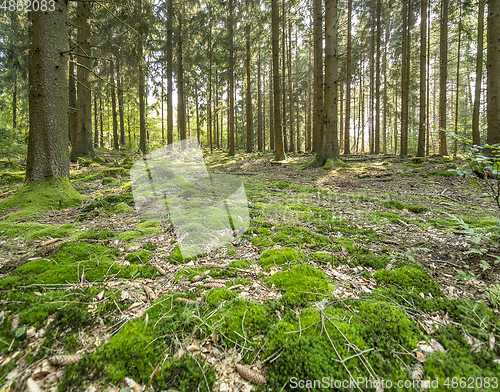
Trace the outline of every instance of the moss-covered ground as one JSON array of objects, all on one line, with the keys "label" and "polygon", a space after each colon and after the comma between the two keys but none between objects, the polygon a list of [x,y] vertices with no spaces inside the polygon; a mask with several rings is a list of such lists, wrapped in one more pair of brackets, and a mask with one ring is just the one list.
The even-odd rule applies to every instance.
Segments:
[{"label": "moss-covered ground", "polygon": [[[459,177],[446,175],[451,166],[464,164],[437,157],[422,159],[356,155],[329,163],[330,167],[303,169],[313,157],[304,153],[289,157],[286,163],[273,166],[269,152],[229,156],[219,151],[206,158],[210,170],[216,173],[236,172],[243,179],[250,206],[251,225],[243,235],[223,247],[188,259],[183,258],[170,221],[137,217],[128,174],[137,156],[120,152],[99,151],[101,159],[72,165],[70,182],[42,185],[39,199],[33,199],[33,189],[20,188],[23,176],[20,165],[0,172],[0,342],[0,391],[25,390],[27,380],[45,359],[58,355],[82,355],[78,362],[58,369],[54,366],[35,377],[47,377],[58,370],[58,381],[43,388],[61,391],[134,391],[130,378],[149,391],[220,391],[229,390],[288,391],[340,390],[335,380],[358,381],[360,389],[371,390],[367,383],[390,379],[396,390],[426,390],[425,383],[440,379],[429,390],[453,390],[454,377],[486,381],[500,377],[500,223],[492,202]],[[252,367],[265,375],[265,385],[250,384],[238,375],[235,364]],[[181,235],[196,236],[197,223],[184,229]],[[491,390],[475,381],[470,390]],[[202,196],[191,188],[190,198]],[[185,193],[182,179],[173,176]],[[219,220],[210,220],[216,230]],[[403,387],[409,379],[414,387]]]}]

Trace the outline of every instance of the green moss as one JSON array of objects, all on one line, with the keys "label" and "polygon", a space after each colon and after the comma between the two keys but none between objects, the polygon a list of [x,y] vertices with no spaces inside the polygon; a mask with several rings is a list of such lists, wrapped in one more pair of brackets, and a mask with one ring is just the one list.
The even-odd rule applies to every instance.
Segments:
[{"label": "green moss", "polygon": [[419,292],[430,293],[435,297],[441,297],[442,293],[438,285],[428,275],[421,267],[414,265],[409,265],[404,267],[393,270],[380,270],[375,273],[374,278],[377,281],[378,285],[395,285],[405,291],[415,290]]},{"label": "green moss", "polygon": [[131,209],[127,209],[123,204],[125,204],[131,208],[134,204],[133,195],[126,193],[122,194],[116,195],[109,195],[90,204],[83,208],[82,211],[81,220],[88,219],[89,216],[97,216],[100,212],[104,212],[105,214],[109,214],[122,211],[127,212],[131,212]]},{"label": "green moss", "polygon": [[205,297],[205,300],[209,305],[216,306],[223,302],[224,301],[230,300],[236,297],[236,293],[230,290],[222,288],[216,288],[218,289],[213,289],[209,291]]},{"label": "green moss", "polygon": [[383,206],[390,209],[396,209],[401,210],[406,209],[414,213],[421,213],[427,211],[427,208],[423,206],[416,205],[396,200],[383,200],[379,202]]},{"label": "green moss", "polygon": [[118,234],[114,230],[104,229],[91,229],[89,230],[78,231],[71,236],[71,240],[75,241],[88,240],[105,240],[113,238]]},{"label": "green moss", "polygon": [[10,171],[6,172],[0,173],[0,184],[8,184],[19,183],[24,182],[25,178],[25,172],[23,171]]},{"label": "green moss", "polygon": [[334,259],[333,260],[332,254],[324,252],[316,252],[311,255],[313,259],[322,264],[331,263],[333,263]]},{"label": "green moss", "polygon": [[141,247],[145,250],[156,250],[158,247],[159,246],[151,242],[148,242]]},{"label": "green moss", "polygon": [[1,222],[0,223],[0,236],[10,237],[10,238],[19,236],[28,239],[40,239],[49,237],[54,238],[63,238],[75,231],[73,225],[44,225],[39,223],[23,222],[18,223],[10,220],[6,220]]},{"label": "green moss", "polygon": [[273,242],[286,245],[297,244],[302,246],[305,244],[316,244],[322,247],[330,244],[331,242],[329,238],[323,235],[317,234],[308,229],[301,227],[292,226],[284,225],[280,226],[276,229],[276,234],[273,238]]},{"label": "green moss", "polygon": [[290,271],[280,271],[263,281],[270,286],[273,284],[277,287],[285,291],[284,295],[294,299],[304,298],[308,300],[318,300],[330,295],[334,288],[332,281],[326,276],[324,272],[309,265],[305,264],[291,266]]},{"label": "green moss", "polygon": [[108,177],[104,177],[102,180],[102,185],[108,186],[109,185],[115,185],[119,183],[119,180],[115,179],[117,178]]},{"label": "green moss", "polygon": [[117,178],[127,176],[128,173],[127,172],[124,168],[118,167],[115,167],[111,168],[107,168],[102,170],[101,172],[104,177],[108,177]]},{"label": "green moss", "polygon": [[69,182],[68,178],[60,178],[53,180],[46,180],[42,182],[31,183],[23,186],[13,195],[0,201],[0,212],[9,210],[17,206],[34,211],[43,211],[51,209],[59,209],[71,207],[81,204],[82,196],[76,192]]},{"label": "green moss", "polygon": [[136,228],[137,230],[141,231],[144,235],[148,235],[161,232],[161,222],[156,220],[148,220],[137,225]]},{"label": "green moss", "polygon": [[140,237],[144,235],[144,233],[140,231],[134,230],[132,231],[126,231],[117,233],[116,236],[118,239],[124,242],[127,242],[135,239]]},{"label": "green moss", "polygon": [[250,260],[244,259],[242,260],[234,260],[230,263],[229,264],[230,267],[242,269],[246,269],[251,267],[251,263]]},{"label": "green moss", "polygon": [[295,249],[287,247],[275,249],[269,249],[263,252],[259,258],[259,263],[264,270],[268,270],[274,266],[279,266],[286,263],[291,263],[298,260],[299,258],[298,252]]},{"label": "green moss", "polygon": [[336,166],[340,167],[344,167],[345,165],[343,161],[342,161],[338,158],[331,158],[330,160],[329,158],[323,166],[323,169],[327,170],[331,170],[335,169]]},{"label": "green moss", "polygon": [[140,251],[136,251],[129,254],[125,257],[125,260],[129,261],[131,263],[143,263],[141,264],[148,262],[153,256],[152,252],[146,251],[147,250],[144,250]]},{"label": "green moss", "polygon": [[0,281],[0,288],[6,283],[10,286],[19,285],[28,285],[36,283],[55,284],[76,283],[80,282],[83,272],[86,280],[90,282],[101,281],[116,274],[117,278],[152,277],[156,273],[155,269],[148,265],[138,265],[122,266],[114,261],[119,252],[114,249],[100,245],[91,244],[80,242],[71,242],[63,244],[59,251],[52,255],[50,259],[41,259],[30,261],[16,269],[12,274],[11,279]]}]

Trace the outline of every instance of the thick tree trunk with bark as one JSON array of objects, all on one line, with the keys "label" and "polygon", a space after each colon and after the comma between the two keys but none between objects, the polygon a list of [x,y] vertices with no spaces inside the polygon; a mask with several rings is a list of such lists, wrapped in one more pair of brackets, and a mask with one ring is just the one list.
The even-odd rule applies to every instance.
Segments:
[{"label": "thick tree trunk with bark", "polygon": [[73,141],[76,141],[77,123],[77,93],[76,89],[75,68],[74,62],[70,61],[69,66],[69,76],[68,80],[69,84],[69,96],[68,121],[69,135],[70,141],[73,145]]},{"label": "thick tree trunk with bark", "polygon": [[380,91],[381,77],[381,16],[382,3],[381,0],[377,0],[377,6],[376,17],[377,21],[376,48],[376,89],[375,93],[376,97],[376,114],[375,123],[374,146],[374,153],[379,155],[380,151],[380,125],[381,95]]},{"label": "thick tree trunk with bark", "polygon": [[410,41],[409,30],[410,20],[409,16],[411,15],[410,4],[409,0],[403,0],[403,35],[402,58],[402,77],[401,106],[401,138],[400,155],[403,157],[408,154],[408,132],[409,110],[409,84],[410,62]]},{"label": "thick tree trunk with bark", "polygon": [[91,94],[90,71],[92,67],[91,50],[91,45],[90,40],[91,36],[90,27],[90,2],[82,1],[78,1],[77,8],[77,40],[78,44],[77,51],[77,62],[79,65],[77,69],[77,129],[74,140],[72,140],[72,149],[70,157],[71,161],[76,161],[78,157],[87,156],[94,158],[95,154],[92,145],[91,108]]},{"label": "thick tree trunk with bark", "polygon": [[337,4],[338,0],[325,0],[325,90],[324,94],[325,114],[325,126],[322,150],[318,156],[316,161],[316,165],[322,166],[330,159],[339,157],[338,132],[338,114],[337,110],[338,90],[338,58],[337,47],[338,39],[337,35],[338,29]]},{"label": "thick tree trunk with bark", "polygon": [[500,143],[500,27],[500,0],[489,0],[488,5],[488,40],[487,63],[487,140],[487,144],[496,144]]},{"label": "thick tree trunk with bark", "polygon": [[351,36],[352,24],[352,0],[348,0],[347,9],[347,48],[346,71],[346,98],[345,111],[344,144],[344,154],[350,154],[350,132],[351,110],[351,91],[352,47],[352,40]]},{"label": "thick tree trunk with bark", "polygon": [[261,49],[259,46],[258,57],[258,62],[257,85],[257,100],[258,116],[257,120],[258,124],[258,130],[257,137],[258,151],[263,151],[263,124],[262,113],[263,115],[262,106],[262,95],[261,88],[262,90],[261,81],[261,65],[262,67],[261,58]]},{"label": "thick tree trunk with bark", "polygon": [[69,176],[68,133],[68,31],[67,23],[68,9],[68,1],[60,0],[55,2],[56,10],[52,12],[34,12],[32,16],[32,28],[30,34],[32,38],[31,55],[29,73],[29,115],[30,123],[26,169],[26,182],[30,183]]}]

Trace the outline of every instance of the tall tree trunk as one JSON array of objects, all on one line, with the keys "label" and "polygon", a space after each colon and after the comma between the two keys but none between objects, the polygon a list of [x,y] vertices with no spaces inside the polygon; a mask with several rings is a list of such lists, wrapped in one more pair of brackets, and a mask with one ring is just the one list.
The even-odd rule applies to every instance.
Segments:
[{"label": "tall tree trunk", "polygon": [[118,127],[116,102],[115,79],[114,61],[110,59],[110,82],[111,90],[112,112],[113,138],[113,150],[119,150],[119,142]]},{"label": "tall tree trunk", "polygon": [[253,118],[252,105],[251,82],[251,68],[250,35],[250,21],[251,19],[249,14],[251,11],[251,0],[246,0],[246,68],[246,134],[247,138],[246,145],[246,152],[248,153],[252,152],[253,136]]},{"label": "tall tree trunk", "polygon": [[69,113],[68,120],[69,136],[72,146],[76,142],[77,122],[77,97],[75,71],[75,66],[73,61],[69,61],[69,80],[68,78],[69,85],[69,107],[68,111]]},{"label": "tall tree trunk", "polygon": [[289,113],[290,135],[290,151],[295,152],[297,151],[294,138],[295,138],[294,127],[293,102],[292,65],[292,46],[291,42],[292,38],[291,30],[292,32],[291,21],[289,17],[288,24],[288,82],[289,104]]},{"label": "tall tree trunk", "polygon": [[426,90],[426,121],[427,119],[426,128],[426,156],[428,156],[431,142],[430,137],[430,127],[431,129],[430,122],[430,57],[431,37],[430,33],[431,23],[430,19],[431,11],[431,6],[430,1],[427,1],[428,5],[427,14],[427,38],[428,36],[427,43],[427,67]]},{"label": "tall tree trunk", "polygon": [[380,127],[381,95],[380,91],[381,77],[381,66],[380,68],[381,60],[381,14],[382,4],[381,0],[377,0],[377,14],[376,19],[377,19],[376,52],[377,61],[376,62],[376,107],[375,131],[374,138],[374,153],[379,155],[380,151]]},{"label": "tall tree trunk", "polygon": [[98,123],[98,115],[97,98],[97,94],[94,94],[94,142],[93,146],[94,148],[98,148],[99,146],[99,142]]},{"label": "tall tree trunk", "polygon": [[68,135],[68,29],[67,25],[68,13],[67,1],[56,1],[55,6],[56,10],[52,12],[32,12],[30,16],[32,21],[30,30],[31,42],[29,74],[29,125],[28,146],[26,168],[26,183],[40,182],[48,179],[69,178]]},{"label": "tall tree trunk", "polygon": [[458,114],[459,98],[459,86],[460,72],[461,40],[462,8],[461,1],[459,1],[459,5],[460,9],[459,13],[458,32],[457,60],[456,79],[456,85],[455,108],[455,126],[454,130],[455,134],[454,147],[454,155],[456,158],[458,146],[458,142],[456,138],[458,135],[458,120],[459,112]]},{"label": "tall tree trunk", "polygon": [[483,42],[484,20],[484,0],[479,0],[478,25],[478,40],[477,45],[476,68],[476,78],[472,125],[472,136],[474,145],[481,145],[479,128],[480,108],[481,91],[483,67]]},{"label": "tall tree trunk", "polygon": [[275,155],[275,160],[279,161],[285,159],[285,155],[283,149],[283,142],[281,128],[280,97],[280,86],[279,63],[279,21],[278,0],[272,0],[272,51],[273,73],[273,77],[274,103],[273,101],[274,113],[273,117],[274,123],[274,133]]},{"label": "tall tree trunk", "polygon": [[14,130],[17,128],[17,94],[18,80],[17,71],[15,68],[13,71],[13,79],[12,100],[12,126]]},{"label": "tall tree trunk", "polygon": [[351,110],[351,91],[352,47],[352,32],[351,34],[352,26],[352,0],[348,0],[347,9],[347,24],[348,22],[347,31],[347,48],[346,71],[346,101],[345,108],[344,147],[344,154],[350,154],[350,132]]},{"label": "tall tree trunk", "polygon": [[282,73],[281,78],[282,88],[281,92],[282,94],[282,98],[281,102],[282,106],[282,132],[284,148],[284,153],[289,151],[287,132],[287,117],[286,104],[287,100],[286,89],[286,47],[286,11],[285,6],[286,0],[282,0],[282,13],[281,17],[282,29],[282,57],[281,61],[282,67]]},{"label": "tall tree trunk", "polygon": [[228,98],[229,96],[228,131],[229,155],[235,155],[234,124],[234,41],[234,32],[233,34],[234,26],[234,0],[229,0],[229,16],[228,20],[229,40],[229,85]]},{"label": "tall tree trunk", "polygon": [[370,7],[370,23],[371,27],[370,42],[370,48],[369,57],[370,61],[369,65],[370,69],[370,91],[369,102],[370,106],[369,113],[369,153],[372,154],[374,153],[374,144],[375,122],[375,61],[376,63],[375,55],[376,39],[375,41],[376,18],[376,14],[374,8],[374,4],[375,0],[371,0],[369,3]]},{"label": "tall tree trunk", "polygon": [[92,146],[91,107],[91,94],[90,71],[92,66],[90,37],[91,39],[90,26],[90,2],[82,1],[78,1],[77,6],[77,39],[78,43],[77,52],[77,61],[79,65],[77,69],[77,129],[70,157],[71,161],[75,162],[79,156],[88,156],[94,159],[95,155]]},{"label": "tall tree trunk", "polygon": [[419,120],[419,129],[418,140],[417,157],[425,157],[425,136],[427,124],[426,123],[426,85],[427,81],[426,74],[426,56],[427,44],[426,40],[427,36],[427,0],[421,0],[421,20],[420,31],[421,35],[420,50],[420,97]]},{"label": "tall tree trunk", "polygon": [[163,67],[161,70],[161,98],[160,96],[161,104],[161,122],[162,142],[162,146],[166,145],[165,144],[165,133],[164,114],[164,78]]},{"label": "tall tree trunk", "polygon": [[[263,76],[262,86],[261,99],[262,109],[261,107],[262,127],[261,135],[262,147],[263,152],[266,148],[266,124],[267,120],[266,111],[266,91],[265,89],[266,85],[265,80],[265,76]],[[259,56],[260,58],[260,54],[259,52]]]},{"label": "tall tree trunk", "polygon": [[[143,47],[143,43],[144,37],[141,30],[138,36],[138,51],[139,61],[138,72],[139,86],[138,90],[139,98],[139,127],[140,131],[139,142],[139,149],[143,154],[147,152],[146,127],[146,120],[145,97],[145,78],[143,64],[144,60]],[[138,11],[142,19],[142,0],[138,0]]]},{"label": "tall tree trunk", "polygon": [[172,21],[174,16],[173,5],[173,0],[168,0],[167,9],[168,7],[167,26],[167,40],[166,44],[167,66],[167,144],[173,144],[173,105],[172,101],[173,87],[173,49],[172,45],[173,25]]},{"label": "tall tree trunk", "polygon": [[121,58],[117,57],[116,69],[117,83],[118,110],[119,117],[120,133],[120,144],[123,148],[125,145],[125,131],[124,118],[123,95],[123,79],[121,73],[121,64],[120,59]]},{"label": "tall tree trunk", "polygon": [[104,140],[103,121],[103,108],[102,97],[100,97],[99,100],[100,106],[99,104],[100,123],[100,138],[99,136],[100,143],[100,147],[103,148],[104,148]]},{"label": "tall tree trunk", "polygon": [[209,25],[208,48],[209,69],[208,82],[208,90],[207,113],[207,123],[208,143],[210,150],[211,155],[213,152],[212,123],[212,4],[209,0]]},{"label": "tall tree trunk", "polygon": [[273,67],[273,62],[274,60],[271,52],[271,63],[269,69],[269,117],[270,119],[269,124],[270,150],[275,151],[275,136],[274,131],[275,127],[274,116],[274,90]]},{"label": "tall tree trunk", "polygon": [[339,157],[338,134],[338,113],[337,109],[338,91],[338,61],[337,44],[338,40],[337,35],[338,28],[337,7],[338,0],[325,0],[325,90],[324,94],[325,114],[325,127],[323,145],[322,151],[319,155],[317,164],[322,166],[330,159]]},{"label": "tall tree trunk", "polygon": [[177,87],[178,93],[177,107],[178,115],[178,124],[179,134],[180,140],[184,140],[187,138],[186,127],[186,109],[184,93],[184,79],[183,56],[183,20],[182,3],[179,3],[179,10],[178,37],[178,45],[177,47],[178,51],[177,55],[178,69],[178,75],[177,79],[178,89]]},{"label": "tall tree trunk", "polygon": [[489,0],[488,5],[488,39],[487,62],[487,138],[487,144],[496,144],[500,143],[500,27],[500,0]]},{"label": "tall tree trunk", "polygon": [[318,153],[322,151],[323,133],[323,126],[324,122],[323,113],[323,28],[322,5],[322,0],[313,0],[314,28],[314,75],[315,79],[314,94],[314,107],[313,111],[314,115],[313,122],[313,151]]},{"label": "tall tree trunk", "polygon": [[439,132],[440,138],[439,155],[448,155],[446,139],[446,133],[447,97],[447,65],[448,35],[448,12],[449,0],[441,0],[441,10],[440,33],[440,94],[439,117]]},{"label": "tall tree trunk", "polygon": [[313,88],[313,82],[311,62],[312,62],[312,52],[309,48],[308,64],[307,69],[307,86],[308,86],[306,94],[307,94],[306,99],[306,112],[305,139],[306,137],[305,144],[305,151],[308,152],[312,150],[312,135],[311,122],[312,100],[312,96],[311,91]]},{"label": "tall tree trunk", "polygon": [[403,0],[403,34],[402,57],[402,73],[401,110],[401,148],[400,153],[401,157],[405,157],[408,153],[408,131],[409,109],[409,83],[410,61],[409,55],[410,51],[410,44],[409,27],[410,23],[409,16],[411,13],[409,0]]},{"label": "tall tree trunk", "polygon": [[258,151],[263,151],[263,129],[262,108],[261,75],[261,65],[262,67],[261,58],[261,49],[259,45],[258,57],[257,88],[257,96],[258,118],[257,117],[258,125],[258,132],[257,136],[258,142]]}]

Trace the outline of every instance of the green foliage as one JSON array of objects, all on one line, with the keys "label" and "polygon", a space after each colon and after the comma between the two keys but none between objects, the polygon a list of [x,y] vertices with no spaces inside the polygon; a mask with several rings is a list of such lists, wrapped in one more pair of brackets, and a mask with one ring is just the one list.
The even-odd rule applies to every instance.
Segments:
[{"label": "green foliage", "polygon": [[249,268],[251,266],[251,262],[249,260],[245,259],[241,260],[233,260],[233,261],[229,263],[229,266],[234,268],[245,269]]},{"label": "green foliage", "polygon": [[215,306],[219,305],[221,302],[225,301],[230,300],[236,297],[236,293],[230,290],[222,288],[216,288],[218,289],[213,289],[208,292],[205,297],[205,301],[210,305]]}]

